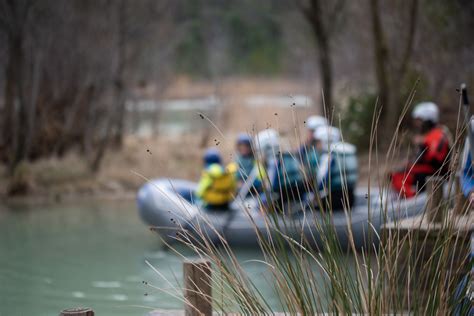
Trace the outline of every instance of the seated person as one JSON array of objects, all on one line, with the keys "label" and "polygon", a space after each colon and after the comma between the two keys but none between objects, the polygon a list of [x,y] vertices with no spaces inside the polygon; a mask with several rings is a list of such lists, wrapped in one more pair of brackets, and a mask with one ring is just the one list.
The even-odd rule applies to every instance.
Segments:
[{"label": "seated person", "polygon": [[237,181],[241,184],[248,178],[252,171],[255,165],[255,159],[252,148],[252,144],[251,137],[246,134],[240,134],[237,139],[236,146],[237,155],[235,161],[237,170],[236,173],[236,177]]},{"label": "seated person", "polygon": [[334,127],[329,126],[316,129],[314,136],[317,142],[316,146],[318,151],[322,153],[320,158],[317,176],[318,191],[323,207],[329,206],[331,210],[343,210],[345,205],[352,208],[354,200],[354,193],[358,178],[358,164],[356,154],[356,149],[354,145],[340,141],[340,130]]},{"label": "seated person", "polygon": [[234,175],[222,165],[222,161],[221,156],[218,150],[214,148],[209,148],[204,155],[204,169],[200,178],[196,192],[196,195],[207,209],[217,209],[221,210],[228,209],[230,202],[234,199],[236,187]]},{"label": "seated person", "polygon": [[391,175],[392,187],[403,196],[409,198],[413,197],[420,191],[424,190],[426,179],[435,174],[443,176],[447,173],[449,166],[448,161],[449,159],[450,143],[448,132],[443,127],[438,124],[439,118],[439,111],[436,104],[429,102],[424,102],[417,105],[412,112],[413,123],[419,135],[415,135],[413,142],[418,150],[415,159],[410,163],[401,171],[392,173]]},{"label": "seated person", "polygon": [[316,176],[317,167],[317,163],[320,153],[316,150],[315,146],[316,142],[314,138],[314,132],[320,127],[329,125],[325,117],[319,116],[311,116],[306,119],[307,136],[304,144],[299,147],[297,157],[301,162],[301,163],[305,168],[305,175],[307,179],[314,179]]},{"label": "seated person", "polygon": [[474,140],[471,140],[470,137],[474,137],[474,115],[470,120],[469,128],[468,133],[470,134],[466,140],[465,147],[464,147],[462,163],[461,168],[461,185],[462,191],[465,196],[469,200],[472,207],[474,200],[474,176],[472,158],[472,154],[473,150],[471,150],[470,142]]},{"label": "seated person", "polygon": [[262,164],[258,169],[264,169],[262,173],[267,181],[267,187],[269,192],[274,196],[275,200],[292,201],[298,200],[303,197],[305,191],[304,180],[301,167],[297,159],[288,152],[281,153],[279,133],[272,129],[267,129],[257,134],[255,142],[256,149],[260,152]]}]

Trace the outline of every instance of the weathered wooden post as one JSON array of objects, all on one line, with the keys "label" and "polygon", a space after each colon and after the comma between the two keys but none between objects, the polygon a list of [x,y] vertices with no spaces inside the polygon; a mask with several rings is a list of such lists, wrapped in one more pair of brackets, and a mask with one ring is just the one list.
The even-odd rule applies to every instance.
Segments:
[{"label": "weathered wooden post", "polygon": [[443,177],[432,176],[427,179],[426,188],[428,196],[428,200],[426,206],[426,215],[429,222],[434,223],[442,223],[445,217],[443,205],[443,185],[444,181]]},{"label": "weathered wooden post", "polygon": [[201,315],[208,316],[212,316],[212,298],[211,275],[211,264],[209,260],[199,259],[200,260],[184,261],[183,265],[184,283],[185,314],[187,316],[196,316]]},{"label": "weathered wooden post", "polygon": [[69,308],[71,309],[66,309],[61,312],[60,315],[61,316],[94,316],[94,312],[92,309],[88,308]]}]

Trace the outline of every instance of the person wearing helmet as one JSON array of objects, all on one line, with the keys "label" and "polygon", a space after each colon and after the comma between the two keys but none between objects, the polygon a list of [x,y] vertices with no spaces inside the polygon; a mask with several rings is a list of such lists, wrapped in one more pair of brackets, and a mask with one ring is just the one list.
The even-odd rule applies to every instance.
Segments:
[{"label": "person wearing helmet", "polygon": [[321,126],[314,131],[313,136],[315,141],[315,145],[316,149],[319,153],[328,152],[331,144],[341,141],[341,134],[339,129],[335,127],[331,126]]},{"label": "person wearing helmet", "polygon": [[252,138],[247,134],[243,133],[238,135],[236,143],[236,151],[237,153],[235,161],[229,164],[230,170],[234,173],[239,190],[246,186],[248,192],[245,193],[246,196],[256,193],[260,193],[263,187],[262,173],[258,171],[257,162],[253,151]]},{"label": "person wearing helmet", "polygon": [[312,144],[314,140],[313,133],[320,127],[329,125],[328,124],[327,119],[321,116],[314,115],[307,118],[306,123],[307,130],[308,132],[306,142],[310,144]]},{"label": "person wearing helmet", "polygon": [[238,135],[236,143],[236,151],[237,153],[235,161],[236,167],[236,177],[238,182],[242,183],[247,179],[255,165],[255,160],[254,155],[252,149],[252,141],[251,137],[247,134],[242,133]]},{"label": "person wearing helmet", "polygon": [[234,175],[228,169],[223,166],[221,156],[219,152],[216,148],[209,148],[205,153],[203,159],[204,165],[204,169],[200,178],[196,192],[196,195],[207,209],[226,210],[228,209],[230,203],[234,198],[236,187]]},{"label": "person wearing helmet", "polygon": [[413,137],[413,143],[417,149],[416,158],[401,171],[392,173],[391,177],[392,181],[392,187],[403,195],[408,198],[413,197],[420,191],[424,189],[427,177],[431,176],[435,174],[442,176],[446,174],[448,170],[448,163],[450,147],[450,142],[448,133],[444,127],[439,125],[439,111],[437,105],[431,102],[424,102],[417,105],[412,112],[413,125],[417,134]]},{"label": "person wearing helmet", "polygon": [[358,177],[358,165],[355,146],[346,142],[341,141],[341,134],[339,129],[331,126],[325,126],[317,129],[314,134],[317,149],[320,153],[319,164],[316,180],[316,186],[318,189],[318,195],[321,199],[321,205],[317,205],[323,208],[330,207],[330,210],[343,210],[345,205],[352,207],[354,200],[354,192]]},{"label": "person wearing helmet", "polygon": [[325,117],[319,116],[314,115],[307,118],[306,123],[307,130],[307,134],[305,142],[301,145],[298,151],[298,157],[305,168],[305,175],[307,179],[314,179],[316,174],[318,157],[319,155],[315,147],[316,141],[315,143],[314,135],[315,131],[320,127],[329,125]]},{"label": "person wearing helmet", "polygon": [[[301,172],[301,167],[297,159],[289,152],[282,152],[279,133],[272,129],[267,129],[258,133],[255,140],[255,144],[256,148],[260,154],[260,158],[262,162],[259,169],[264,169],[263,178],[268,180],[267,186],[274,200],[280,200],[284,201],[297,200],[304,192],[304,178]],[[262,195],[263,199],[266,200],[266,195]]]}]

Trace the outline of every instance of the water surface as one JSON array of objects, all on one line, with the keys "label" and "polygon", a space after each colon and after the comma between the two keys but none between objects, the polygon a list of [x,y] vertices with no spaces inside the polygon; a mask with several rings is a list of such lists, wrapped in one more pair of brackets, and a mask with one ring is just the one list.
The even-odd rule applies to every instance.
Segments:
[{"label": "water surface", "polygon": [[[0,209],[0,316],[33,315],[57,315],[64,308],[84,306],[93,308],[97,315],[144,315],[148,310],[137,306],[144,306],[166,309],[183,309],[180,300],[157,290],[151,289],[142,283],[146,281],[166,290],[171,290],[170,286],[145,264],[146,259],[161,272],[175,287],[182,279],[182,258],[168,251],[161,250],[158,238],[139,220],[133,200],[128,202],[93,202],[70,205],[47,205],[4,207]],[[246,269],[272,302],[272,288],[268,282],[268,272],[263,265],[255,263],[243,263]],[[250,259],[260,258],[257,250],[247,249],[236,250],[239,259],[243,262]]]}]

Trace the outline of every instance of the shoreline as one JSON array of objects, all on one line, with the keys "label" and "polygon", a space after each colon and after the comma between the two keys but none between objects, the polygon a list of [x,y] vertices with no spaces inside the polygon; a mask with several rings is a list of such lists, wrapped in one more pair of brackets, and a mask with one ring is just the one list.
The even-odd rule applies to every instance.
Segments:
[{"label": "shoreline", "polygon": [[134,200],[136,197],[136,192],[132,191],[126,191],[122,192],[113,193],[109,192],[98,192],[90,194],[73,193],[64,195],[48,195],[34,194],[18,196],[2,196],[2,201],[0,201],[0,211],[3,206],[30,206],[37,205],[64,204],[74,203],[87,201],[90,202],[106,202],[125,201],[129,202]]}]

